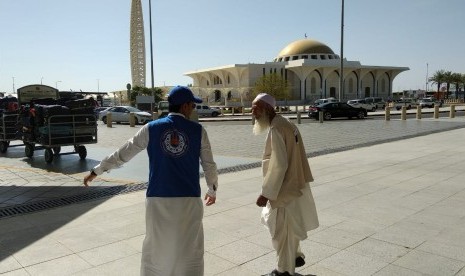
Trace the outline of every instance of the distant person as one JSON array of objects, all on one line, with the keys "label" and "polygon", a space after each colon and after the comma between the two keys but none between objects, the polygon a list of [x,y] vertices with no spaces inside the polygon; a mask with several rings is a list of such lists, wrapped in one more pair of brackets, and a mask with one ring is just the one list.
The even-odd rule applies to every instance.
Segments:
[{"label": "distant person", "polygon": [[169,105],[169,114],[164,118],[153,121],[143,126],[137,134],[112,154],[104,158],[84,179],[85,187],[98,175],[122,165],[127,162],[142,150],[146,149],[149,157],[149,175],[148,188],[146,194],[146,235],[143,243],[141,267],[141,275],[180,276],[191,276],[204,275],[204,254],[203,213],[199,175],[199,161],[203,168],[208,189],[204,198],[206,206],[214,204],[216,200],[216,192],[218,185],[217,168],[213,158],[209,140],[205,130],[200,124],[188,120],[197,103],[202,103],[201,99],[194,97],[193,93],[187,87],[176,86],[169,93],[168,99]]},{"label": "distant person", "polygon": [[92,107],[96,108],[101,106],[99,104],[91,95],[88,99],[92,102],[91,103]]},{"label": "distant person", "polygon": [[307,232],[317,228],[319,224],[316,208],[309,184],[313,179],[301,136],[297,127],[287,119],[275,113],[276,100],[267,93],[259,93],[252,103],[252,112],[256,119],[253,131],[255,135],[267,131],[265,146],[262,163],[263,179],[261,193],[257,199],[256,203],[259,207],[263,207],[261,221],[268,229],[271,235],[273,247],[277,254],[277,266],[270,274],[266,274],[271,276],[294,275],[296,267],[305,265],[304,255],[301,251],[299,243],[307,238]]}]

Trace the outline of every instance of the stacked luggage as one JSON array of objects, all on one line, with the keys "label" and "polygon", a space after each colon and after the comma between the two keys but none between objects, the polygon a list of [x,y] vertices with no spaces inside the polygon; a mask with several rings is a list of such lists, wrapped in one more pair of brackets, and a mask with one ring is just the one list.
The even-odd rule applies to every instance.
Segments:
[{"label": "stacked luggage", "polygon": [[52,162],[54,154],[59,154],[62,146],[74,145],[76,153],[84,160],[87,155],[87,151],[83,144],[97,143],[97,121],[94,112],[94,108],[92,99],[78,99],[65,101],[48,98],[43,99],[33,100],[21,110],[20,116],[19,127],[22,138],[26,146],[25,152],[27,157],[33,157],[34,144],[41,144],[45,149],[45,158],[46,162]]},{"label": "stacked luggage", "polygon": [[4,98],[0,98],[0,152],[5,153],[10,145],[10,141],[17,139],[16,132],[17,134],[17,124],[19,111],[18,108],[18,99],[15,97],[8,97]]},{"label": "stacked luggage", "polygon": [[[88,99],[72,97],[60,98],[59,92],[55,88],[43,85],[30,85],[18,89],[18,102],[21,106],[18,113],[17,124],[17,135],[23,142],[25,146],[25,153],[27,157],[32,157],[36,149],[45,149],[45,161],[48,163],[52,162],[55,155],[74,154],[79,154],[81,159],[85,159],[87,155],[87,151],[84,145],[89,144],[97,143],[97,119],[94,113],[95,102],[92,98]],[[61,153],[61,146],[74,146],[74,151],[66,153]]]},{"label": "stacked luggage", "polygon": [[95,137],[96,130],[93,124],[95,121],[95,116],[89,100],[72,100],[61,104],[57,101],[52,99],[43,99],[32,102],[21,111],[21,127],[23,139],[28,142],[34,142],[49,146],[65,144],[72,144],[92,142]]}]

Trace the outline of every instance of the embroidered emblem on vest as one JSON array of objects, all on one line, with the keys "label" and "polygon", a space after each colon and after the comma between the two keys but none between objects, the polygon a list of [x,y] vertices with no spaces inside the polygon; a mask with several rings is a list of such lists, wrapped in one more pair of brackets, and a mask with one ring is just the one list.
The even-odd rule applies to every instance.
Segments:
[{"label": "embroidered emblem on vest", "polygon": [[187,135],[175,129],[169,129],[164,132],[161,137],[161,147],[166,153],[175,157],[179,157],[183,155],[187,152],[188,146],[188,140]]}]

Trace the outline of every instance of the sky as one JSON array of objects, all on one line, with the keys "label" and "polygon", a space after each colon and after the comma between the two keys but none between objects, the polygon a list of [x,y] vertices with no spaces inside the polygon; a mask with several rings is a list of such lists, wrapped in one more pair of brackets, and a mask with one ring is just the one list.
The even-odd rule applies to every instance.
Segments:
[{"label": "sky", "polygon": [[[193,80],[183,74],[191,71],[233,64],[262,63],[273,60],[283,48],[293,41],[307,37],[325,43],[338,55],[341,49],[341,0],[152,0],[152,29],[154,86],[189,85]],[[126,90],[126,83],[131,83],[129,33],[131,0],[0,0],[0,91],[9,93],[22,86],[40,83],[54,87],[62,91],[93,91],[108,92]],[[403,72],[394,79],[393,91],[413,89],[426,89],[426,79],[440,69],[465,74],[465,0],[344,0],[344,28],[343,53],[346,60],[359,61],[364,65],[410,67],[409,71]],[[151,87],[149,0],[142,0],[146,43],[146,86]],[[428,91],[436,87],[429,84]]]}]

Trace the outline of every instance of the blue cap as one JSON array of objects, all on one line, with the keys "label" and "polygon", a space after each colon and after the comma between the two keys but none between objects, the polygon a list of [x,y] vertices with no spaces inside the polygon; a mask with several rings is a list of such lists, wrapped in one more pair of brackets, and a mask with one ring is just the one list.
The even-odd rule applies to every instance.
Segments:
[{"label": "blue cap", "polygon": [[195,97],[190,89],[184,86],[175,86],[175,87],[171,89],[168,96],[168,100],[169,104],[174,105],[180,105],[186,103],[193,102],[198,103],[202,103],[202,99]]}]

